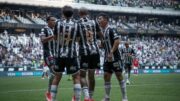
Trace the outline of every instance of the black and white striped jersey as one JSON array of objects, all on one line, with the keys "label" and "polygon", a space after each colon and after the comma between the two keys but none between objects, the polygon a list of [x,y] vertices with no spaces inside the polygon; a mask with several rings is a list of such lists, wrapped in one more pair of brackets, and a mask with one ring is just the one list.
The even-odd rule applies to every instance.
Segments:
[{"label": "black and white striped jersey", "polygon": [[87,17],[83,17],[85,18],[80,18],[79,23],[78,22],[79,26],[80,32],[78,36],[80,37],[80,41],[79,43],[80,49],[79,47],[80,55],[88,55],[95,54],[99,53],[99,48],[97,42],[97,33],[95,32],[100,32],[100,29],[98,25],[94,20],[91,20]]},{"label": "black and white striped jersey", "polygon": [[[55,55],[55,48],[56,44],[55,40],[50,40],[52,41],[49,41],[45,43],[43,43],[43,47],[44,55],[56,56]],[[53,35],[53,29],[49,28],[51,27],[46,26],[45,27],[41,29],[40,37],[43,36],[48,37]]]},{"label": "black and white striped jersey", "polygon": [[73,58],[77,56],[76,48],[77,48],[75,44],[76,39],[78,30],[78,24],[74,21],[71,19],[63,19],[65,20],[60,20],[56,22],[54,33],[54,34],[57,38],[57,45],[56,49],[57,53],[57,56],[61,58]]},{"label": "black and white striped jersey", "polygon": [[[135,52],[133,48],[129,47],[128,48],[124,47],[125,48],[121,48],[120,51],[122,55],[122,59],[124,63],[132,64],[133,60],[133,56],[135,56]],[[131,55],[128,55],[129,54]]]},{"label": "black and white striped jersey", "polygon": [[[103,44],[105,48],[105,62],[109,61],[108,60],[108,55],[110,52],[112,48],[115,41],[115,40],[119,39],[119,34],[118,34],[116,29],[112,27],[111,28],[109,24],[104,31],[103,29],[103,36],[104,34],[103,42],[104,40]],[[112,60],[115,61],[120,60],[120,54],[118,48],[113,54]]]}]

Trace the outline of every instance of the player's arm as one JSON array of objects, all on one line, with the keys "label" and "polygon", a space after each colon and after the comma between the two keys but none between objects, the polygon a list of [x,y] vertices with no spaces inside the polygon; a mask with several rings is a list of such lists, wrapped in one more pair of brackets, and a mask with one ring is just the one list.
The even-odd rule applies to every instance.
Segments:
[{"label": "player's arm", "polygon": [[47,29],[46,28],[42,28],[44,29],[41,29],[40,38],[42,43],[45,43],[52,40],[54,36],[53,35],[51,36],[46,37],[47,33]]},{"label": "player's arm", "polygon": [[116,30],[114,28],[112,31],[112,34],[111,34],[114,41],[113,47],[112,47],[110,52],[113,53],[118,49],[120,42],[119,36]]},{"label": "player's arm", "polygon": [[54,39],[54,36],[52,34],[51,36],[45,37],[46,36],[41,36],[41,42],[44,43],[45,43]]},{"label": "player's arm", "polygon": [[111,62],[113,54],[118,48],[120,43],[120,40],[118,34],[115,30],[111,30],[110,33],[110,37],[113,38],[114,42],[109,54],[108,57]]}]

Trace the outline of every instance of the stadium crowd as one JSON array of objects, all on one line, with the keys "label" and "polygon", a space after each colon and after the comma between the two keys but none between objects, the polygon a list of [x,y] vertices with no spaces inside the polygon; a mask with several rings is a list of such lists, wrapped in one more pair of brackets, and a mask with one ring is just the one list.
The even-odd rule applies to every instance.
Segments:
[{"label": "stadium crowd", "polygon": [[[146,30],[150,29],[157,30],[163,30],[170,31],[168,30],[180,31],[180,27],[178,26],[180,21],[178,19],[174,19],[168,20],[165,18],[160,18],[154,17],[150,18],[142,17],[140,18],[136,16],[118,16],[114,17],[113,14],[110,19],[110,23],[116,27],[123,29],[142,29]],[[22,23],[33,24],[38,24],[45,25],[46,23],[45,21],[47,16],[52,15],[56,15],[52,13],[47,11],[46,13],[42,12],[38,12],[26,11],[26,12],[22,10],[18,10],[4,9],[0,9],[0,22],[18,23],[20,20]],[[95,14],[94,16],[91,17],[95,17]]]},{"label": "stadium crowd", "polygon": [[[127,40],[131,40],[131,45],[135,50],[141,66],[168,66],[173,68],[177,68],[176,67],[180,61],[180,50],[180,40],[179,38],[171,37],[152,37],[148,36],[140,37],[133,37],[123,36],[122,39],[123,41]],[[39,67],[42,62],[43,56],[42,58],[42,53],[43,53],[41,44],[39,40],[39,37],[35,36],[35,34],[31,34],[30,36],[25,35],[27,34],[23,34],[20,36],[14,36],[6,34],[1,34],[0,37],[0,42],[1,46],[0,51],[0,64],[4,66],[19,66],[28,65],[32,67]]]},{"label": "stadium crowd", "polygon": [[[39,37],[34,34],[32,34],[29,36],[24,33],[25,34],[17,35],[13,35],[9,34],[5,31],[4,33],[0,33],[0,64],[6,66],[29,65],[33,67],[39,67],[41,63],[42,59],[42,46],[39,40]],[[179,38],[165,37],[160,37],[156,38],[152,37],[138,37],[130,39],[133,43],[133,47],[137,52],[140,65],[159,65],[176,66],[179,62],[179,56],[180,58],[179,52],[180,44],[180,40]],[[179,22],[179,20],[173,19],[168,22],[167,19],[150,18],[146,19],[147,17],[142,18],[138,19],[138,17],[134,17],[120,16],[115,18],[111,15],[110,21],[111,25],[113,25],[119,29],[129,29],[158,30],[163,30],[170,31],[168,30],[180,31]],[[38,24],[42,24],[35,21],[38,20],[43,20],[45,23],[45,19],[48,15],[52,15],[51,14],[50,12],[43,13],[33,12],[26,12],[25,17],[23,11],[14,12],[9,9],[0,9],[0,22],[7,22],[12,23],[14,22],[18,23],[14,17],[16,16],[20,16],[26,18],[28,16],[33,20],[29,20],[37,23]],[[143,3],[145,6],[146,4],[142,2],[148,2],[147,5],[152,3],[148,3],[150,2],[154,2],[157,4],[159,4],[155,2],[160,2],[166,3],[163,5],[167,6],[166,4],[170,5],[175,1],[169,0],[142,0],[144,1],[138,0],[135,1],[131,0],[120,0],[117,2],[125,2],[124,5],[129,3],[128,7],[131,3],[131,2],[135,2],[134,5],[138,5],[138,3]],[[112,2],[118,1],[116,0],[112,0]],[[96,0],[96,1],[100,2],[100,0]],[[165,22],[166,19],[166,24]]]},{"label": "stadium crowd", "polygon": [[2,34],[1,32],[0,37],[0,42],[1,46],[0,55],[0,62],[1,66],[9,66],[20,67],[25,65],[28,66],[33,67],[31,68],[39,67],[42,62],[43,56],[42,58],[42,53],[43,53],[41,44],[39,40],[39,37],[36,37],[35,34],[31,34],[30,36],[25,35],[27,34],[17,35],[10,35],[6,33]]},{"label": "stadium crowd", "polygon": [[137,19],[137,17],[131,17],[123,16],[119,16],[119,18],[115,18],[111,17],[110,22],[113,26],[114,24],[116,28],[117,27],[121,29],[136,29],[151,30],[165,30],[167,31],[172,30],[176,31],[180,30],[179,23],[177,19],[172,19],[175,21],[167,21],[166,19],[166,24],[164,20],[165,19],[154,18],[150,18],[146,19],[142,18],[143,19]]},{"label": "stadium crowd", "polygon": [[[85,0],[83,1],[88,1],[96,4],[107,5],[117,6],[126,7],[145,7],[145,6],[150,7],[157,8],[155,7],[166,8],[174,8],[177,3],[178,5],[178,1],[176,0],[92,0],[94,1],[89,0]],[[79,2],[79,0],[75,0],[78,2]]]},{"label": "stadium crowd", "polygon": [[134,40],[132,46],[136,51],[137,57],[141,66],[143,65],[152,66],[166,66],[172,68],[178,68],[175,66],[177,66],[180,61],[179,62],[180,50],[180,40],[179,38],[171,37],[151,37],[147,36],[149,37],[138,37],[134,38]]}]

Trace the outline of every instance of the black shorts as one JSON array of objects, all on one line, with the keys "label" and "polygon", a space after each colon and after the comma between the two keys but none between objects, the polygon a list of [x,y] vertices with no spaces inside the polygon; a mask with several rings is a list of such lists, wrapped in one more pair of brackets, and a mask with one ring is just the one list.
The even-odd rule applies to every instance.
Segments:
[{"label": "black shorts", "polygon": [[48,67],[51,73],[54,71],[52,70],[53,66],[57,65],[56,64],[56,61],[54,57],[52,56],[44,56],[44,60]]},{"label": "black shorts", "polygon": [[80,61],[81,59],[80,64],[80,69],[86,70],[89,69],[100,69],[100,55],[98,54],[92,54],[94,55],[81,56],[81,57]]},{"label": "black shorts", "polygon": [[55,65],[55,58],[51,56],[48,56],[44,57],[44,60],[45,62],[48,66],[49,67],[53,65]]},{"label": "black shorts", "polygon": [[132,63],[131,65],[131,63],[125,63],[124,65],[124,69],[126,70],[128,70],[126,69],[131,70]]},{"label": "black shorts", "polygon": [[122,65],[121,61],[115,61],[113,62],[105,62],[104,65],[104,69],[103,67],[104,72],[112,73],[115,72],[122,72],[122,67],[121,63]]},{"label": "black shorts", "polygon": [[56,72],[62,72],[60,73],[65,72],[65,67],[66,69],[67,74],[73,74],[79,71],[79,67],[78,60],[77,58],[57,58],[56,61],[56,67],[52,69]]}]

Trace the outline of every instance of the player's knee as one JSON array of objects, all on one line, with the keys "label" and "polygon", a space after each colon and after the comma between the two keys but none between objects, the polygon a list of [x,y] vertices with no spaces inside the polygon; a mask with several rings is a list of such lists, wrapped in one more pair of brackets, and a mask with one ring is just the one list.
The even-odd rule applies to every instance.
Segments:
[{"label": "player's knee", "polygon": [[110,81],[111,77],[111,74],[105,73],[104,76],[104,80],[106,81]]},{"label": "player's knee", "polygon": [[86,71],[80,71],[80,76],[81,78],[85,78],[86,76]]}]

